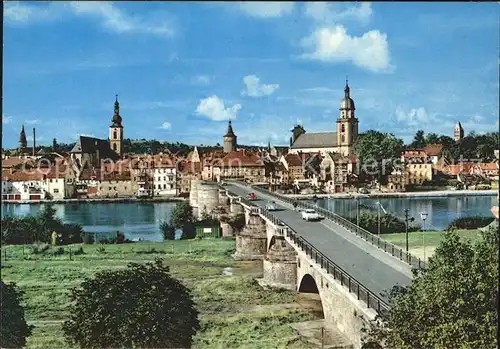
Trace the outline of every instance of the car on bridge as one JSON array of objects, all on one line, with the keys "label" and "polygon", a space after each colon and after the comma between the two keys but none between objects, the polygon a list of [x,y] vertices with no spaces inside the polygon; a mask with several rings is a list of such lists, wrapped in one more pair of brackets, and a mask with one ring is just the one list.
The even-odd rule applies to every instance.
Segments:
[{"label": "car on bridge", "polygon": [[266,209],[266,210],[270,211],[274,211],[278,210],[278,209],[275,202],[273,200],[272,202],[268,202],[265,207]]},{"label": "car on bridge", "polygon": [[250,200],[257,200],[257,198],[256,194],[252,192],[253,193],[249,193],[247,196],[247,199]]},{"label": "car on bridge", "polygon": [[302,214],[302,219],[308,221],[315,221],[323,219],[324,217],[320,215],[313,209],[306,209],[302,211],[301,216]]}]

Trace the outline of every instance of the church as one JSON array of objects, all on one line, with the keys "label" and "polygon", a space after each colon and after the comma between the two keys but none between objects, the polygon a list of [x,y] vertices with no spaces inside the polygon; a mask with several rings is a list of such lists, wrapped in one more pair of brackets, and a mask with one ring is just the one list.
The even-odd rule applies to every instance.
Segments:
[{"label": "church", "polygon": [[340,102],[339,117],[336,123],[336,132],[321,132],[307,133],[302,125],[297,125],[293,128],[290,140],[290,148],[289,153],[320,153],[325,156],[328,153],[337,153],[341,155],[346,156],[354,153],[354,143],[358,136],[358,120],[355,115],[355,105],[353,100],[350,96],[350,88],[347,81],[346,81],[344,98]]},{"label": "church", "polygon": [[112,123],[109,128],[109,136],[108,140],[85,136],[80,136],[72,150],[70,151],[70,155],[73,162],[80,169],[87,164],[93,167],[100,167],[101,161],[107,159],[113,161],[119,161],[123,156],[123,145],[124,135],[122,122],[122,118],[120,114],[120,108],[118,100],[118,96],[116,96],[114,107],[114,114],[112,118]]}]

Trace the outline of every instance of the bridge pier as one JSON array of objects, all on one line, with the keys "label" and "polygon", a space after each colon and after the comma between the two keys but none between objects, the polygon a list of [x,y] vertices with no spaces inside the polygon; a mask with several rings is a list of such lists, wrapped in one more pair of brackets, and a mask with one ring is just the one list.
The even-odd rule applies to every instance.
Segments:
[{"label": "bridge pier", "polygon": [[290,290],[295,291],[297,286],[297,254],[293,247],[286,242],[283,236],[276,235],[274,238],[274,243],[272,244],[263,261],[263,277],[261,284],[271,287],[284,288]]},{"label": "bridge pier", "polygon": [[227,222],[222,222],[221,220],[220,224],[222,232],[222,237],[233,237],[234,235],[234,230],[231,225]]},{"label": "bridge pier", "polygon": [[230,198],[230,213],[236,215],[236,214],[240,214],[244,212],[244,210],[243,208],[236,198]]},{"label": "bridge pier", "polygon": [[236,235],[236,251],[232,258],[239,260],[256,260],[263,259],[266,253],[267,247],[267,240],[266,227],[258,214],[248,212],[248,216],[247,223],[241,232]]}]

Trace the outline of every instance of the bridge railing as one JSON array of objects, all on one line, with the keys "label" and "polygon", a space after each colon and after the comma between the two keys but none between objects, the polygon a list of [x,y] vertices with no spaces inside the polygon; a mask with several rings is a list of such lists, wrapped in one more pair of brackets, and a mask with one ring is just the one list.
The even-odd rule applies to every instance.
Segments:
[{"label": "bridge railing", "polygon": [[312,259],[337,280],[351,293],[355,294],[358,300],[363,301],[368,307],[373,309],[379,314],[388,312],[390,308],[389,304],[372,292],[335,263],[324,255],[305,239],[289,227],[285,233],[288,238]]},{"label": "bridge railing", "polygon": [[[304,238],[288,226],[282,221],[264,208],[258,207],[252,202],[240,197],[240,201],[252,209],[252,211],[256,210],[259,214],[266,218],[274,224],[278,226],[276,233],[287,237],[311,258],[331,275],[334,279],[339,281],[341,285],[347,288],[350,293],[354,293],[357,297],[357,299],[363,301],[369,308],[373,309],[379,313],[386,312],[390,309],[388,304],[374,293],[364,286],[330,259],[323,254]],[[236,195],[227,190],[228,195],[236,196]]]},{"label": "bridge railing", "polygon": [[[344,218],[328,210],[304,201],[305,200],[298,200],[278,193],[272,192],[257,186],[252,186],[253,190],[275,197],[285,202],[292,204],[296,203],[298,208],[307,208],[314,209],[328,219],[340,225],[350,232],[352,232],[366,241],[390,254],[415,268],[421,268],[425,266],[425,262],[419,258],[407,252],[401,248],[364,229]],[[239,182],[241,184],[247,184]]]}]

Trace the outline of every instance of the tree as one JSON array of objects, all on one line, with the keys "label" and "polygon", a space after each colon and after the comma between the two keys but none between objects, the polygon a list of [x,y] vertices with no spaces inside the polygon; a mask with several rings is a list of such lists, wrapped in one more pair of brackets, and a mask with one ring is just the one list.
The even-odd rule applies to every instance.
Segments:
[{"label": "tree", "polygon": [[170,275],[168,266],[164,266],[160,258],[153,263],[140,264],[130,263],[126,269],[99,272],[92,278],[86,278],[79,287],[73,288],[70,296],[72,303],[69,307],[69,319],[63,324],[62,328],[67,341],[82,348],[191,348],[193,337],[200,328],[197,310],[189,290],[179,281]]},{"label": "tree", "polygon": [[425,143],[428,144],[435,144],[439,143],[439,135],[435,133],[428,133],[425,138]]},{"label": "tree", "polygon": [[195,221],[193,214],[193,209],[187,201],[182,201],[184,202],[177,203],[173,209],[171,213],[171,225],[176,229],[182,228],[186,226],[186,225]]},{"label": "tree", "polygon": [[416,348],[496,348],[497,340],[496,336],[497,330],[498,259],[499,245],[498,234],[495,228],[484,233],[482,238],[473,245],[469,240],[461,240],[455,232],[444,232],[443,240],[435,251],[434,256],[430,258],[426,269],[414,272],[415,276],[410,286],[393,288],[389,295],[391,310],[377,319],[369,330],[365,342],[383,343],[384,347],[405,349]]},{"label": "tree", "polygon": [[1,305],[0,309],[1,313],[0,332],[0,346],[3,348],[23,348],[26,344],[26,338],[31,335],[33,327],[28,325],[25,319],[24,309],[21,304],[23,292],[13,283],[7,284],[2,280],[0,282],[0,288]]},{"label": "tree", "polygon": [[358,137],[355,143],[355,153],[359,159],[364,171],[379,178],[384,174],[386,174],[392,170],[393,166],[393,161],[400,158],[400,153],[403,146],[403,140],[396,138],[394,135],[371,130]]},{"label": "tree", "polygon": [[175,240],[175,229],[173,225],[165,221],[162,221],[160,224],[160,230],[162,231],[164,239],[167,240]]},{"label": "tree", "polygon": [[410,147],[415,148],[421,148],[425,147],[426,143],[426,142],[423,130],[419,130],[417,131],[412,143],[411,142]]}]

